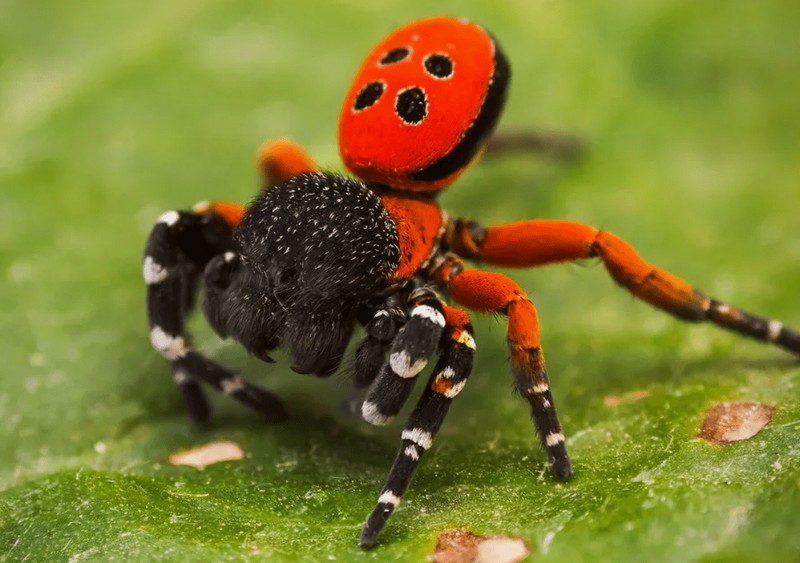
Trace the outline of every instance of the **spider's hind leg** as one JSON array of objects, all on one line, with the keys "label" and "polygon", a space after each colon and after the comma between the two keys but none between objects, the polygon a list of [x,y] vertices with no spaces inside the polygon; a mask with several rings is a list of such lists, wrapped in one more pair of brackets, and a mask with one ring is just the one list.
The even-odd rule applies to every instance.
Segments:
[{"label": "spider's hind leg", "polygon": [[502,130],[495,133],[488,141],[484,158],[490,158],[512,154],[534,154],[552,158],[557,160],[572,161],[582,156],[586,149],[584,141],[577,135],[570,133],[548,132],[521,129],[519,130]]}]

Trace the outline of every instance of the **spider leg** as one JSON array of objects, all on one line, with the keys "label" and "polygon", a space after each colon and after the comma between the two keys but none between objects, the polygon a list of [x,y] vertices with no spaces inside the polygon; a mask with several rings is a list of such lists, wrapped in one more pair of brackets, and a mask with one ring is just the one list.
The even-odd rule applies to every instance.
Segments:
[{"label": "spider leg", "polygon": [[752,314],[712,298],[671,273],[647,263],[627,242],[613,234],[583,224],[565,221],[533,220],[484,228],[472,221],[456,220],[449,231],[453,247],[462,256],[479,259],[491,264],[514,267],[530,267],[594,257],[601,258],[608,272],[616,282],[638,298],[685,321],[696,322],[708,321],[722,328],[765,342],[774,344],[800,356],[800,333],[785,326],[780,322]]},{"label": "spider leg", "polygon": [[[277,139],[265,142],[259,149],[257,157],[257,164],[262,177],[262,189],[266,189],[303,174],[320,170],[304,149],[287,139]],[[240,204],[224,201],[203,201],[196,204],[192,210],[198,214],[220,216],[233,230],[238,227],[246,211],[246,207]]]},{"label": "spider leg", "polygon": [[536,153],[560,160],[575,160],[584,152],[585,148],[583,141],[577,135],[566,133],[553,133],[531,130],[502,130],[494,134],[489,140],[486,147],[484,158],[492,158],[517,153]]},{"label": "spider leg", "polygon": [[368,387],[374,381],[381,369],[385,360],[386,351],[398,332],[401,321],[386,303],[377,309],[369,321],[365,325],[366,335],[358,345],[352,362],[353,384],[353,390],[348,398],[343,403],[344,409],[351,415],[361,419],[361,407]]},{"label": "spider leg", "polygon": [[[318,167],[304,149],[288,139],[278,139],[265,142],[259,149],[257,157],[257,163],[262,179],[262,189],[267,189],[302,174],[319,171]],[[198,214],[220,216],[233,230],[238,227],[246,211],[246,207],[240,204],[224,201],[204,201],[196,204],[192,211]]]},{"label": "spider leg", "polygon": [[[190,353],[198,377],[219,391],[229,395],[241,403],[261,413],[270,420],[276,421],[286,417],[286,412],[281,402],[272,394],[239,378],[235,373],[199,355]],[[205,268],[204,277],[204,297],[203,308],[206,317],[213,329],[223,338],[229,336],[231,324],[226,316],[230,313],[224,306],[228,293],[241,264],[241,259],[236,253],[228,251],[211,259]],[[271,340],[264,330],[247,331],[249,338],[245,339],[241,334],[230,334],[264,362],[274,363],[266,352],[278,343]]]},{"label": "spider leg", "polygon": [[266,189],[284,182],[294,177],[304,174],[319,171],[319,168],[304,149],[289,139],[276,139],[265,142],[259,149],[257,159],[262,178],[262,189]]},{"label": "spider leg", "polygon": [[507,315],[507,339],[510,351],[512,368],[518,392],[529,402],[532,416],[541,443],[547,454],[555,478],[564,481],[572,477],[571,464],[566,449],[564,436],[556,412],[539,337],[539,327],[537,314],[533,304],[523,290],[512,280],[501,274],[476,270],[464,270],[460,260],[452,258],[439,267],[435,274],[437,281],[447,289],[454,300],[472,310],[486,313],[499,312]]},{"label": "spider leg", "polygon": [[286,418],[286,411],[279,399],[271,393],[257,386],[244,381],[232,371],[210,360],[204,356],[192,350],[187,350],[184,355],[173,360],[174,370],[189,374],[197,380],[204,382],[219,391],[230,396],[242,404],[260,413],[269,421],[278,421]]},{"label": "spider leg", "polygon": [[388,424],[405,403],[412,390],[416,377],[425,366],[438,345],[445,322],[441,301],[436,293],[430,289],[424,287],[414,291],[409,298],[411,306],[407,321],[397,334],[391,345],[388,361],[384,363],[378,375],[370,386],[366,397],[361,406],[361,412],[363,419],[372,424],[379,425]]},{"label": "spider leg", "polygon": [[[151,341],[153,346],[173,363],[173,378],[181,393],[191,419],[195,422],[205,422],[210,416],[210,407],[197,380],[173,361],[188,352],[183,331],[183,319],[191,305],[200,269],[211,256],[229,244],[230,232],[223,221],[214,218],[204,221],[199,217],[189,213],[170,211],[160,216],[152,230],[146,246],[143,269],[144,278],[147,285],[147,299]],[[188,244],[188,240],[196,240],[192,246],[194,257],[186,258],[180,249]],[[205,231],[214,234],[210,237],[203,236]]]},{"label": "spider leg", "polygon": [[384,355],[388,346],[394,339],[399,329],[398,324],[388,307],[382,305],[374,314],[372,318],[365,327],[367,335],[358,345],[353,366],[354,376],[354,388],[363,389],[369,386],[376,378],[384,362]]},{"label": "spider leg", "polygon": [[361,547],[367,549],[375,545],[377,537],[404,494],[424,453],[431,445],[445,418],[453,398],[462,390],[471,372],[475,347],[475,343],[469,318],[464,311],[444,305],[443,309],[446,322],[441,345],[441,353],[432,375],[415,409],[407,422],[401,435],[401,447],[374,508],[363,528],[360,539]]},{"label": "spider leg", "polygon": [[189,347],[184,328],[185,319],[190,309],[191,299],[199,274],[214,256],[233,252],[232,228],[225,217],[212,213],[200,214],[181,211],[170,211],[162,215],[157,221],[148,239],[145,250],[143,273],[147,288],[147,304],[151,344],[172,364],[173,377],[181,392],[191,420],[198,423],[208,421],[211,409],[198,383],[204,382],[272,418],[283,412],[278,399],[265,391],[244,382],[229,370],[206,358]]}]

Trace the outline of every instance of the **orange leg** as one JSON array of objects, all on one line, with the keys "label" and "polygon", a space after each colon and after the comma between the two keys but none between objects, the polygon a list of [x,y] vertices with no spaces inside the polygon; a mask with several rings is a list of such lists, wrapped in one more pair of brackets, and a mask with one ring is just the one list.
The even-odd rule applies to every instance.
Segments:
[{"label": "orange leg", "polygon": [[[262,178],[262,189],[267,189],[297,176],[320,170],[304,149],[287,139],[277,139],[265,142],[259,149],[257,159]],[[246,207],[240,204],[222,201],[203,201],[193,207],[194,212],[200,214],[213,214],[219,216],[234,230],[238,227],[246,211]]]},{"label": "orange leg", "polygon": [[304,149],[289,139],[276,139],[265,142],[259,149],[257,158],[262,177],[263,188],[265,189],[284,182],[294,177],[304,174],[319,171],[319,168]]},{"label": "orange leg", "polygon": [[202,215],[216,215],[222,218],[233,231],[239,226],[247,208],[240,204],[221,201],[202,201],[193,206],[193,212]]},{"label": "orange leg", "polygon": [[440,267],[436,274],[437,282],[446,289],[454,300],[467,308],[480,312],[506,314],[508,318],[507,335],[512,367],[518,391],[529,402],[533,419],[542,444],[548,454],[554,475],[561,480],[567,480],[572,476],[571,466],[564,442],[564,437],[555,409],[539,338],[539,327],[537,314],[533,304],[521,288],[509,278],[501,274],[474,270],[464,270],[460,260],[450,260]]},{"label": "orange leg", "polygon": [[457,220],[450,225],[449,236],[452,247],[463,256],[482,260],[492,264],[514,267],[529,267],[593,257],[601,258],[611,277],[638,298],[681,319],[694,322],[709,321],[723,328],[760,340],[773,343],[795,354],[800,354],[800,334],[783,326],[780,322],[756,316],[711,298],[681,279],[644,261],[629,244],[615,235],[584,224],[564,221],[534,220],[484,228],[471,221]]}]

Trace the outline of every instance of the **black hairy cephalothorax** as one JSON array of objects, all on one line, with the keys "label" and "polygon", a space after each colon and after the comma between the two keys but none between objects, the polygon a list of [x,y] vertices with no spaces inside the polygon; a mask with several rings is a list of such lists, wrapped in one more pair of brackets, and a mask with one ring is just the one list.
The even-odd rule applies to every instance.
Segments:
[{"label": "black hairy cephalothorax", "polygon": [[[254,200],[235,234],[237,263],[219,290],[222,294],[216,302],[214,291],[207,292],[217,310],[215,326],[221,334],[233,336],[260,357],[279,345],[288,350],[298,371],[328,376],[337,366],[351,335],[358,307],[386,285],[387,274],[398,265],[399,247],[397,230],[378,197],[361,182],[334,175],[314,173],[301,176],[263,192]],[[214,269],[211,265],[207,270],[207,281]]]}]

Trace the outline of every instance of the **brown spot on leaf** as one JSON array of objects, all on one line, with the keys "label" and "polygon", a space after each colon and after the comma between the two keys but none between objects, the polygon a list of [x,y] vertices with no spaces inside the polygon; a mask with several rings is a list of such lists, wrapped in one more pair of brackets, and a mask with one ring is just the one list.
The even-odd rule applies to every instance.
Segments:
[{"label": "brown spot on leaf", "polygon": [[526,543],[523,539],[500,536],[494,536],[488,537],[475,534],[466,529],[444,530],[439,534],[435,553],[428,558],[433,563],[516,563],[525,559],[531,553]]},{"label": "brown spot on leaf", "polygon": [[723,402],[713,407],[707,412],[699,433],[700,438],[712,443],[723,445],[751,438],[770,422],[775,412],[775,407],[755,402]]},{"label": "brown spot on leaf", "polygon": [[611,408],[615,408],[623,404],[637,402],[650,396],[650,392],[647,390],[635,390],[622,395],[609,395],[604,398],[604,406]]},{"label": "brown spot on leaf", "polygon": [[230,461],[243,459],[244,455],[243,449],[237,444],[231,441],[214,442],[188,450],[175,453],[169,456],[168,460],[171,465],[188,465],[203,470],[206,466],[223,461]]}]

